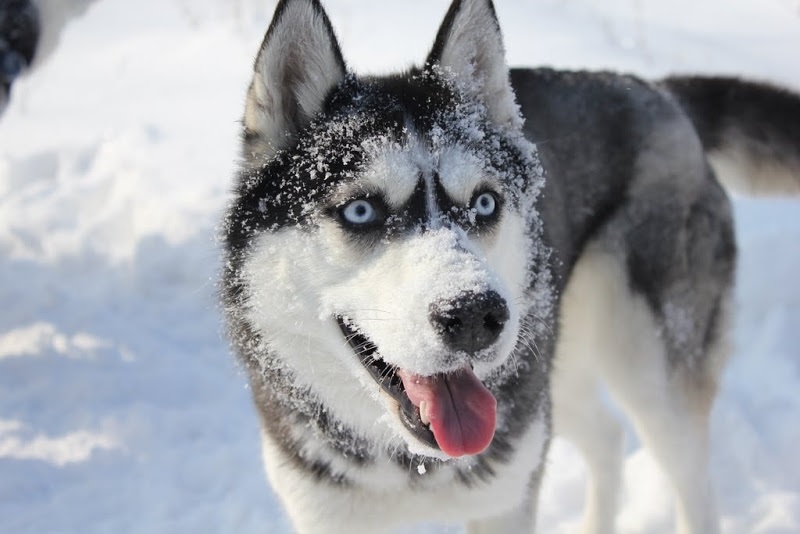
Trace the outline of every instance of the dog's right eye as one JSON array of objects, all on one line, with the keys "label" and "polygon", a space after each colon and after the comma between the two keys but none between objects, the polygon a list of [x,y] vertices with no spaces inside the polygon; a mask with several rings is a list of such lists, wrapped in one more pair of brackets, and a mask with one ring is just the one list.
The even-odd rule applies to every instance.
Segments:
[{"label": "dog's right eye", "polygon": [[358,199],[350,202],[345,205],[340,212],[345,221],[354,225],[363,225],[375,222],[378,218],[377,209],[370,201],[363,199]]}]

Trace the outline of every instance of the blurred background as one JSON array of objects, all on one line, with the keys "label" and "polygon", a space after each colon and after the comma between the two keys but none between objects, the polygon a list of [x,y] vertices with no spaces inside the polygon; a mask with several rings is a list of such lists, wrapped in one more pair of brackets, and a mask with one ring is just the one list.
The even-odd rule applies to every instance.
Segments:
[{"label": "blurred background", "polygon": [[[237,158],[239,123],[253,60],[276,3],[264,0],[42,0],[41,50],[31,69],[14,78],[14,65],[6,64],[11,96],[0,122],[0,533],[78,533],[289,532],[288,525],[261,471],[257,423],[243,376],[226,350],[214,297],[217,266],[215,226],[226,201]],[[786,534],[800,531],[800,200],[735,200],[741,260],[737,291],[738,315],[734,331],[735,350],[713,415],[713,469],[725,534]],[[800,0],[495,0],[511,64],[623,70],[654,78],[671,72],[736,74],[800,89]],[[386,72],[423,60],[446,10],[448,0],[325,0],[349,67],[360,72]],[[620,527],[625,534],[673,532],[670,490],[654,463],[629,434]],[[586,471],[574,449],[557,439],[552,448],[540,506],[539,532],[573,532],[580,520]],[[408,532],[459,532],[458,527],[423,525]],[[0,10],[14,2],[0,0]]]}]

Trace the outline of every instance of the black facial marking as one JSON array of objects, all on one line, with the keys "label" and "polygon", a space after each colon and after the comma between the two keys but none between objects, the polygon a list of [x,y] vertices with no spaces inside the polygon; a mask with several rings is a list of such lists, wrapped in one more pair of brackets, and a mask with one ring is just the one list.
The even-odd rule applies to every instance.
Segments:
[{"label": "black facial marking", "polygon": [[[436,119],[436,109],[450,108],[453,94],[446,84],[431,76],[424,76],[417,70],[405,74],[387,77],[359,79],[351,75],[328,95],[323,111],[304,131],[298,132],[294,143],[259,165],[251,165],[241,170],[235,192],[235,201],[229,208],[224,227],[227,244],[234,250],[241,248],[254,235],[266,230],[274,231],[286,226],[313,223],[316,207],[327,202],[341,183],[355,180],[366,163],[366,147],[369,143],[401,146],[411,129],[415,131],[429,131]],[[251,160],[257,161],[258,155],[254,153]]]},{"label": "black facial marking", "polygon": [[[449,196],[439,180],[435,180],[435,187],[436,202],[443,217],[452,222],[459,225],[469,233],[483,234],[491,231],[500,221],[504,205],[504,196],[493,188],[486,185],[480,185],[476,188],[467,204],[457,203]],[[489,215],[478,214],[475,208],[478,198],[484,194],[490,194],[494,202],[494,211]]]},{"label": "black facial marking", "polygon": [[402,215],[405,220],[406,224],[413,226],[424,224],[428,217],[428,210],[424,178],[421,173],[418,178],[414,192],[407,203]]},{"label": "black facial marking", "polygon": [[450,197],[441,182],[440,176],[436,173],[433,174],[433,193],[437,207],[440,213],[447,216],[451,216],[464,206],[458,206]]}]

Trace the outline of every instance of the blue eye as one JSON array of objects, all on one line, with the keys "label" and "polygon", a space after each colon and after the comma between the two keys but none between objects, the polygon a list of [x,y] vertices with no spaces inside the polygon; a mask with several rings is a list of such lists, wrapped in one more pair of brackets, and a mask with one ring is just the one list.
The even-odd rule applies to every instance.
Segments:
[{"label": "blue eye", "polygon": [[472,207],[479,216],[486,217],[493,215],[496,212],[497,204],[494,194],[486,192],[481,194],[476,198]]},{"label": "blue eye", "polygon": [[375,221],[377,217],[375,207],[367,200],[360,199],[352,201],[345,205],[341,213],[345,220],[351,224],[360,225],[366,224]]}]

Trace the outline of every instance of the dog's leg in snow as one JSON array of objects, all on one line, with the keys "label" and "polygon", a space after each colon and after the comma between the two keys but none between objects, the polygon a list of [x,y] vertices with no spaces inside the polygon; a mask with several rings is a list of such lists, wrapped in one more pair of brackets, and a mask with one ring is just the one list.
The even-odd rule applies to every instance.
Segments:
[{"label": "dog's leg in snow", "polygon": [[[671,368],[657,321],[643,298],[631,292],[622,265],[613,255],[588,252],[575,268],[563,309],[568,320],[580,319],[578,323],[565,322],[562,335],[568,342],[572,326],[579,327],[587,342],[594,346],[592,366],[596,366],[614,398],[631,418],[642,441],[661,466],[674,487],[677,497],[678,532],[682,534],[713,534],[719,530],[712,489],[708,472],[708,418],[715,390],[713,371],[684,373],[680,368]],[[613,442],[607,437],[592,443],[586,428],[603,427],[607,414],[597,409],[598,401],[589,399],[581,402],[586,408],[582,415],[599,418],[593,421],[586,418],[580,423],[589,426],[574,432],[564,416],[569,407],[577,404],[575,398],[564,400],[564,396],[578,392],[580,388],[558,389],[559,383],[554,381],[554,388],[561,397],[553,399],[556,406],[556,425],[561,424],[567,436],[590,451],[587,455],[594,481],[606,479],[612,485],[613,478],[601,461],[593,460],[593,453],[600,453]],[[611,530],[607,510],[592,510],[594,498],[602,502],[603,496],[590,497],[587,526],[601,532]],[[569,295],[581,297],[581,308],[569,307]],[[555,365],[569,364],[569,357],[559,361],[560,353]],[[595,493],[604,489],[593,487]]]},{"label": "dog's leg in snow", "polygon": [[600,395],[599,384],[570,364],[562,365],[567,358],[558,361],[554,370],[553,382],[554,412],[554,432],[568,440],[578,448],[588,465],[589,473],[582,531],[586,534],[610,534],[615,532],[614,526],[622,467],[622,441],[623,433],[621,425],[608,409]]},{"label": "dog's leg in snow", "polygon": [[[631,414],[638,433],[649,451],[656,459],[672,483],[677,497],[677,531],[681,534],[713,534],[719,531],[718,520],[709,472],[708,458],[709,454],[708,411],[697,410],[674,398],[682,394],[679,387],[669,386],[663,389],[657,388],[646,392],[640,386],[623,393],[626,398],[625,406]],[[644,403],[650,403],[645,413],[641,408]],[[665,396],[674,396],[672,401],[665,400]]]},{"label": "dog's leg in snow", "polygon": [[582,532],[586,534],[613,534],[622,467],[622,428],[601,396],[597,373],[598,351],[604,349],[596,342],[601,333],[597,330],[596,309],[586,305],[587,292],[597,283],[590,270],[578,266],[563,296],[561,310],[561,333],[557,349],[552,378],[553,417],[554,433],[566,439],[578,448],[590,468]]},{"label": "dog's leg in snow", "polygon": [[[606,376],[613,386],[616,397],[630,417],[642,442],[660,465],[672,484],[676,494],[677,532],[681,534],[714,534],[719,532],[719,523],[710,475],[709,460],[710,451],[709,420],[715,394],[720,365],[709,365],[706,369],[689,372],[679,369],[665,370],[656,368],[664,363],[664,358],[641,358],[646,364],[642,366],[612,366]],[[711,344],[707,357],[710,362],[723,362],[727,352],[723,334]],[[663,351],[655,328],[649,330],[654,351]],[[642,322],[654,322],[649,314],[641,313],[638,318]],[[720,323],[727,323],[724,311]]]}]

